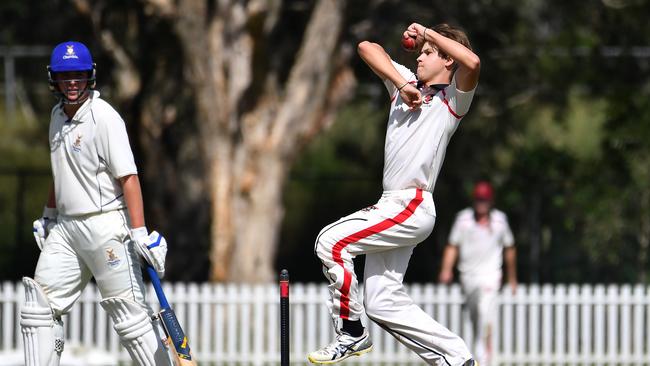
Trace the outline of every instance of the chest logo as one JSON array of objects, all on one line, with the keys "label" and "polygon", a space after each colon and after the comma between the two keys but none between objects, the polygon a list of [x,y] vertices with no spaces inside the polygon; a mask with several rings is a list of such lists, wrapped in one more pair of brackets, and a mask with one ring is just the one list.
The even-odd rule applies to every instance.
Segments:
[{"label": "chest logo", "polygon": [[83,135],[79,133],[77,135],[72,147],[74,151],[79,152],[81,151],[81,143]]},{"label": "chest logo", "polygon": [[423,100],[423,104],[427,105],[430,104],[433,99],[433,94],[428,94],[424,96]]},{"label": "chest logo", "polygon": [[368,212],[379,209],[375,206],[373,205],[362,209],[361,211],[366,212]]}]

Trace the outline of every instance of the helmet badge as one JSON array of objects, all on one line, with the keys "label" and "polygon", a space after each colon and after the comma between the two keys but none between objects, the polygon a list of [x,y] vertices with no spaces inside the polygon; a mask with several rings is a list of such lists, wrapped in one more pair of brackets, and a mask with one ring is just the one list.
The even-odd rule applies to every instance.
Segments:
[{"label": "helmet badge", "polygon": [[63,59],[72,59],[70,58],[78,59],[78,57],[75,53],[74,49],[74,45],[70,44],[68,45],[66,45],[66,52],[64,56],[63,54]]}]

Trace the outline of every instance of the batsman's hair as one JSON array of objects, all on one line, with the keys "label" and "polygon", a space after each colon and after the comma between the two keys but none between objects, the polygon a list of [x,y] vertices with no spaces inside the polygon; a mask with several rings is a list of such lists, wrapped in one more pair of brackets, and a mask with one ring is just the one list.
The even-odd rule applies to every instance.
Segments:
[{"label": "batsman's hair", "polygon": [[[431,29],[444,37],[449,38],[461,44],[470,50],[472,49],[470,42],[465,31],[458,27],[453,26],[446,23],[442,23],[429,28]],[[442,53],[438,48],[439,56],[446,59],[450,57],[443,52]],[[454,73],[458,67],[458,63],[454,62],[453,67]]]}]

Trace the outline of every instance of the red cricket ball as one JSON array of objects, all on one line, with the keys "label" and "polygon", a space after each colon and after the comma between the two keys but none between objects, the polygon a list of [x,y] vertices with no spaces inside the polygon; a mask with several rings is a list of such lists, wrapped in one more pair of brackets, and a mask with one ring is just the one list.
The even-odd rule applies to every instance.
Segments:
[{"label": "red cricket ball", "polygon": [[405,37],[403,37],[401,42],[404,49],[408,51],[414,51],[416,46],[416,42],[415,38],[407,36]]}]

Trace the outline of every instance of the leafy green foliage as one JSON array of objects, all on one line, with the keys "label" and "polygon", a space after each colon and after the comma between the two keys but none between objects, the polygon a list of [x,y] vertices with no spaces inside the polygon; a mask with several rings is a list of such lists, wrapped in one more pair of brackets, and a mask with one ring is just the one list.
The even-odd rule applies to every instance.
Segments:
[{"label": "leafy green foliage", "polygon": [[[0,232],[4,233],[0,237],[0,278],[12,278],[32,274],[34,260],[38,254],[38,249],[33,239],[32,232],[32,221],[39,216],[42,211],[51,179],[49,171],[50,164],[47,137],[42,135],[43,125],[32,120],[25,119],[20,112],[14,122],[3,121],[0,126],[0,202]],[[0,111],[4,116],[4,105]]]},{"label": "leafy green foliage", "polygon": [[[400,50],[401,31],[413,21],[429,25],[444,22],[463,26],[482,61],[482,74],[474,104],[451,141],[434,194],[438,215],[434,234],[416,249],[407,279],[428,282],[436,278],[442,248],[455,213],[470,204],[469,197],[474,180],[489,177],[497,187],[497,206],[509,215],[519,249],[519,272],[522,281],[561,282],[616,282],[649,281],[650,232],[650,86],[649,23],[650,2],[641,0],[542,1],[465,0],[441,2],[384,0],[347,1],[345,34],[340,38],[343,50],[354,50],[357,42],[368,39],[382,44],[393,58],[414,69],[415,57]],[[319,264],[312,251],[317,232],[328,223],[376,201],[380,194],[384,136],[388,104],[383,85],[357,56],[351,61],[360,85],[352,102],[340,111],[335,124],[312,143],[294,165],[285,190],[285,214],[278,252],[278,268],[288,261],[301,263],[292,274],[297,280],[322,280]],[[121,1],[122,8],[108,7],[99,10],[111,13],[104,18],[119,37],[130,40],[137,31],[146,35],[123,46],[137,58],[145,84],[156,87],[143,92],[143,96],[165,89],[163,104],[176,106],[182,121],[164,130],[158,142],[162,151],[159,167],[172,187],[175,179],[200,175],[201,162],[190,136],[194,133],[192,93],[175,85],[183,70],[177,42],[166,21],[155,20],[136,3]],[[87,42],[96,51],[100,87],[111,92],[111,61],[101,51],[88,19],[75,13],[67,0],[47,1],[5,1],[1,7],[8,20],[0,33],[3,44],[54,44],[68,38]],[[49,180],[46,175],[28,176],[21,182],[16,174],[0,175],[0,228],[4,234],[0,246],[0,278],[14,278],[25,273],[18,263],[31,270],[37,254],[29,232],[31,220],[40,213]],[[0,122],[0,167],[6,171],[48,171],[46,126],[40,121]],[[179,192],[162,185],[145,185],[146,200],[161,221],[177,210],[188,222],[158,222],[176,242],[194,242],[198,226],[209,222],[206,205],[200,206],[195,194],[182,209],[170,209]],[[276,30],[269,45],[260,49],[254,77],[261,80],[270,63],[283,64],[296,46],[311,1],[286,2],[277,20],[284,25]],[[45,86],[44,59],[18,65],[19,77],[25,82],[28,99],[45,121],[51,102],[41,91]],[[143,141],[153,141],[137,109],[142,100],[121,108],[129,124],[136,155]],[[16,195],[24,187],[23,216],[18,217]],[[207,262],[205,253],[192,253],[186,263],[195,263],[198,257]],[[242,101],[242,109],[255,100]],[[149,178],[158,172],[143,171]],[[262,27],[252,19],[250,27]]]}]

